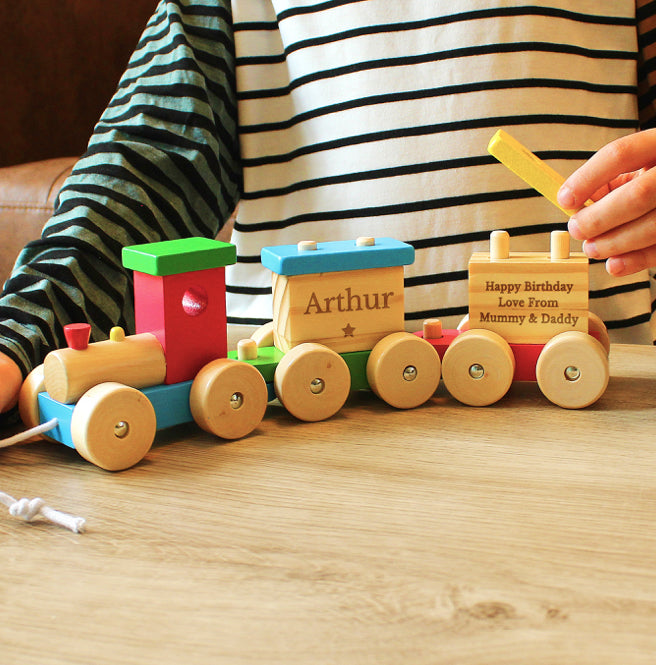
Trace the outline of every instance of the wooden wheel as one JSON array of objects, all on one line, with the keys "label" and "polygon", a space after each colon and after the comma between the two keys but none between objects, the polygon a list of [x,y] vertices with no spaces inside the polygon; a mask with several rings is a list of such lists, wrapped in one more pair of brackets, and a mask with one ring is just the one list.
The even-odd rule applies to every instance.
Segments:
[{"label": "wooden wheel", "polygon": [[305,343],[292,348],[281,360],[274,373],[274,385],[277,397],[287,410],[300,420],[312,422],[326,419],[337,413],[347,399],[351,384],[350,372],[343,358],[331,349],[316,343]]},{"label": "wooden wheel", "polygon": [[544,395],[553,403],[564,408],[574,409],[583,408],[595,402],[605,392],[609,378],[609,366],[606,351],[599,341],[587,334],[579,331],[568,331],[557,335],[544,346],[536,365],[537,382]]},{"label": "wooden wheel", "polygon": [[366,369],[367,379],[371,388],[376,395],[392,406],[405,409],[416,407],[424,403],[434,394],[440,379],[440,358],[434,347],[426,341],[410,333],[398,332],[387,336],[377,343],[369,356]]},{"label": "wooden wheel", "polygon": [[588,316],[588,330],[589,334],[597,333],[599,341],[605,349],[607,356],[610,352],[610,338],[606,326],[601,318],[597,315],[589,311]]},{"label": "wooden wheel", "polygon": [[[40,424],[40,415],[38,403],[38,393],[45,391],[43,367],[42,364],[35,367],[27,376],[21,386],[18,399],[18,406],[19,414],[23,423],[28,430]],[[54,440],[45,433],[41,433],[24,440],[30,442],[41,440]]]},{"label": "wooden wheel", "polygon": [[515,367],[514,355],[507,342],[500,336],[494,332],[482,329],[471,329],[460,334],[451,344],[444,354],[442,367],[443,379],[450,394],[462,403],[472,406],[484,406],[494,403],[504,396],[512,383]]},{"label": "wooden wheel", "polygon": [[260,423],[266,410],[268,399],[266,384],[260,372],[253,365],[235,360],[223,358],[210,362],[201,369],[193,381],[190,393],[190,406],[195,422],[203,429],[225,439],[237,439],[245,436],[254,430]]},{"label": "wooden wheel", "polygon": [[28,374],[23,383],[19,392],[18,403],[19,414],[23,423],[28,429],[36,426],[40,424],[40,420],[37,395],[45,390],[44,379],[43,364],[37,366]]},{"label": "wooden wheel", "polygon": [[75,448],[85,459],[106,470],[115,471],[129,468],[141,460],[149,450],[154,439],[156,428],[156,416],[153,406],[146,396],[137,389],[116,382],[105,382],[91,388],[83,394],[74,408],[71,419],[71,435]]}]

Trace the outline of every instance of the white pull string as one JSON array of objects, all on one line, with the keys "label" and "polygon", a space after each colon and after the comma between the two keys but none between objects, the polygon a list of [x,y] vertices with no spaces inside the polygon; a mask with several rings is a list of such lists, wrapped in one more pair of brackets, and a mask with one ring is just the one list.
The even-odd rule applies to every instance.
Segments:
[{"label": "white pull string", "polygon": [[[29,522],[40,516],[49,522],[68,529],[76,533],[81,533],[85,531],[86,522],[84,518],[71,515],[47,506],[41,498],[28,499],[24,498],[17,500],[5,493],[0,491],[0,502],[7,506],[11,515]],[[58,422],[55,418],[47,422],[0,441],[0,448],[11,446],[26,440],[34,436],[48,431],[57,426]]]},{"label": "white pull string", "polygon": [[81,533],[85,531],[86,521],[84,518],[71,515],[57,510],[47,506],[43,500],[39,498],[29,499],[24,498],[17,500],[4,492],[0,492],[0,501],[9,508],[9,513],[13,516],[23,519],[28,522],[40,516],[52,523],[70,530],[76,533]]},{"label": "white pull string", "polygon": [[8,447],[24,441],[32,437],[50,430],[56,427],[58,423],[58,419],[54,418],[53,419],[10,437],[2,440],[0,440],[0,448]]}]

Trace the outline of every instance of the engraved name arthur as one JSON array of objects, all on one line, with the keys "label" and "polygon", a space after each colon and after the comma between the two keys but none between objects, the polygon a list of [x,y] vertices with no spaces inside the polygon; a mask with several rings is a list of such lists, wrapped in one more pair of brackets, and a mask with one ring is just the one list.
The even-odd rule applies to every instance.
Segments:
[{"label": "engraved name arthur", "polygon": [[338,293],[327,297],[319,297],[314,290],[310,295],[304,313],[305,315],[372,310],[380,310],[389,309],[391,300],[395,294],[395,291],[363,293],[353,293],[351,287],[347,287]]}]

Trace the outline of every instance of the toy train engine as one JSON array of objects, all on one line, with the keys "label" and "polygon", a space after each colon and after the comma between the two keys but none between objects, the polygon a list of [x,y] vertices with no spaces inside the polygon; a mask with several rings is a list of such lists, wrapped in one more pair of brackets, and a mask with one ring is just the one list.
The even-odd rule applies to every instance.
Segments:
[{"label": "toy train engine", "polygon": [[189,238],[124,248],[123,265],[134,270],[136,335],[126,336],[121,328],[112,329],[109,340],[89,344],[89,324],[73,324],[65,328],[69,347],[48,353],[42,366],[35,368],[25,382],[18,402],[23,420],[28,426],[55,419],[58,425],[48,432],[48,437],[74,448],[89,461],[108,470],[124,469],[138,462],[150,449],[156,430],[195,420],[199,426],[224,438],[239,438],[251,432],[263,418],[268,399],[268,391],[261,374],[252,366],[226,358],[225,266],[235,261],[235,248],[231,244],[203,238]]}]

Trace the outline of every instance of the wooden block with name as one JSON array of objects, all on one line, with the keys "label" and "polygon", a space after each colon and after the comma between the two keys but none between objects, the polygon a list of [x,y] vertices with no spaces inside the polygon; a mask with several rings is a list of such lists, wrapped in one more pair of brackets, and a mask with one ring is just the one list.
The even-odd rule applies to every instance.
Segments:
[{"label": "wooden block with name", "polygon": [[545,343],[558,333],[571,330],[588,332],[588,260],[583,253],[573,253],[567,258],[552,258],[549,253],[529,252],[509,253],[508,258],[490,260],[490,253],[481,252],[472,254],[469,264],[469,324],[471,328],[484,328],[498,333],[510,343]]},{"label": "wooden block with name", "polygon": [[387,335],[404,329],[403,266],[296,275],[273,275],[273,307],[274,345],[285,353],[298,344],[310,341],[323,344],[339,353],[369,350],[381,339]]}]

